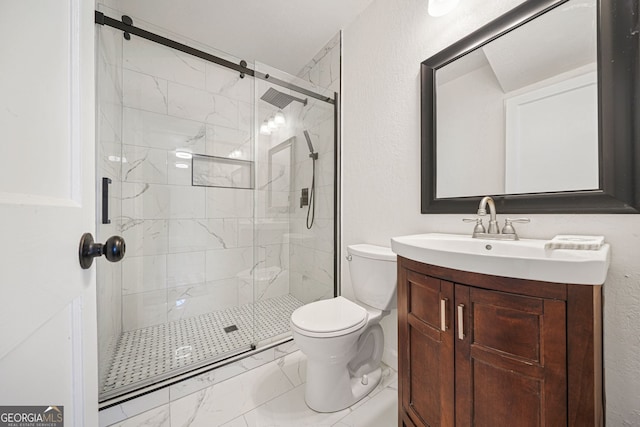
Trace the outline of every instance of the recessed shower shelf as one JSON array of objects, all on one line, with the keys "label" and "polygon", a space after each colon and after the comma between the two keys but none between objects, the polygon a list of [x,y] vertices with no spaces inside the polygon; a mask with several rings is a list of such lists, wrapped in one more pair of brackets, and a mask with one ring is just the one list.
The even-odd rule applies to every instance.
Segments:
[{"label": "recessed shower shelf", "polygon": [[219,187],[245,189],[254,189],[254,162],[246,160],[197,154],[193,154],[192,159],[192,186]]}]

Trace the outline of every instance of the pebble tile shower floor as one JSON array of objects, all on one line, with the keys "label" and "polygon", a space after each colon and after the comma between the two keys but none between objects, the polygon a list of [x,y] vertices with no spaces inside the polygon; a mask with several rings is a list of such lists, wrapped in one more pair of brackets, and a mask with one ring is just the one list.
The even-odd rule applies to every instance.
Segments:
[{"label": "pebble tile shower floor", "polygon": [[[162,377],[174,370],[183,370],[191,365],[198,365],[252,344],[290,332],[289,321],[292,312],[304,304],[290,294],[181,320],[125,332],[119,338],[112,364],[108,372],[101,391],[105,393],[158,377]],[[223,329],[233,325],[238,329],[228,332]],[[256,319],[255,338],[253,327],[253,319],[254,309]]]}]

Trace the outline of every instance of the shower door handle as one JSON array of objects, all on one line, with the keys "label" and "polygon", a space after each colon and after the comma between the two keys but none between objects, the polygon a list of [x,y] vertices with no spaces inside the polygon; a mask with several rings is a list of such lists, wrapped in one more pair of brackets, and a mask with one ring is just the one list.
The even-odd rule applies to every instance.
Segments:
[{"label": "shower door handle", "polygon": [[102,224],[109,224],[112,222],[109,218],[109,186],[112,182],[111,178],[103,177],[102,180]]},{"label": "shower door handle", "polygon": [[79,261],[82,269],[87,269],[93,264],[93,258],[104,255],[107,260],[111,262],[116,262],[121,261],[124,257],[126,249],[126,245],[124,239],[119,236],[112,236],[103,244],[99,243],[95,243],[91,233],[85,233],[81,238],[79,248]]}]

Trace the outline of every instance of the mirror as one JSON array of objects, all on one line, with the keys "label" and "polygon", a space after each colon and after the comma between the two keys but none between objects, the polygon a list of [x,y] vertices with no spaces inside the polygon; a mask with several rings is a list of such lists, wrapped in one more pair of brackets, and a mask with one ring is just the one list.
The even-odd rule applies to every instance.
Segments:
[{"label": "mirror", "polygon": [[473,213],[483,195],[493,195],[500,213],[613,212],[637,213],[634,128],[633,113],[638,87],[634,79],[638,49],[638,34],[626,38],[623,33],[633,28],[632,17],[638,0],[536,0],[528,1],[427,60],[421,64],[422,101],[422,213]]}]

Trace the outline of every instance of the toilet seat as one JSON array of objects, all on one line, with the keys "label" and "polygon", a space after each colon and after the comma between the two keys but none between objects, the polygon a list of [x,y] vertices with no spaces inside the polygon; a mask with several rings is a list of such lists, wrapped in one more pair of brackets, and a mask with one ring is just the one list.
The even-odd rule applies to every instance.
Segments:
[{"label": "toilet seat", "polygon": [[291,316],[291,327],[302,335],[313,337],[322,337],[327,338],[345,335],[358,330],[365,326],[367,322],[367,311],[362,307],[354,303],[343,297],[340,296],[332,299],[317,301],[303,306],[295,310]]}]

